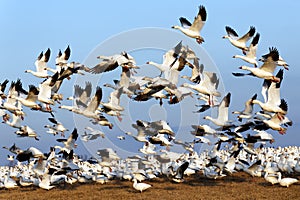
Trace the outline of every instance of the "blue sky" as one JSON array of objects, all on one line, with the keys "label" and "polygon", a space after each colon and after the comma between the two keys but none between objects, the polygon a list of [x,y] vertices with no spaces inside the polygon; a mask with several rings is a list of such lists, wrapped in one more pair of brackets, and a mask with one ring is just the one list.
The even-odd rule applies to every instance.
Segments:
[{"label": "blue sky", "polygon": [[[45,3],[39,3],[35,1],[0,1],[0,27],[1,31],[0,44],[0,54],[1,66],[0,82],[7,78],[11,81],[21,77],[25,88],[31,83],[38,84],[40,80],[23,72],[27,69],[34,69],[34,62],[38,54],[49,47],[52,51],[50,66],[53,66],[54,59],[59,49],[64,49],[69,44],[72,50],[71,60],[81,62],[85,60],[95,47],[108,38],[121,32],[144,27],[155,27],[169,29],[173,25],[179,24],[178,18],[182,16],[192,20],[197,12],[197,7],[201,4],[206,7],[208,18],[202,32],[205,42],[202,46],[208,53],[216,64],[221,74],[226,91],[232,92],[232,110],[243,108],[244,101],[255,93],[260,93],[261,80],[249,77],[237,79],[231,75],[231,71],[238,71],[238,67],[246,63],[239,60],[232,59],[233,54],[241,53],[221,37],[225,34],[225,26],[229,25],[241,34],[247,31],[251,25],[256,27],[257,32],[261,34],[258,50],[258,57],[268,52],[268,48],[272,46],[277,47],[281,55],[290,64],[290,70],[285,72],[282,88],[282,97],[288,101],[289,109],[289,116],[294,122],[294,126],[290,127],[286,135],[282,136],[274,132],[276,139],[276,145],[297,145],[300,138],[298,133],[299,129],[300,109],[298,102],[300,98],[297,86],[300,82],[299,53],[300,40],[296,38],[300,33],[300,16],[299,12],[300,2],[296,1],[269,1],[224,1],[220,2],[214,1],[189,1],[175,2],[170,0],[164,1],[88,1],[84,3],[74,3],[74,1],[53,1]],[[10,145],[15,141],[25,148],[32,144],[31,140],[25,139],[17,139],[12,133],[13,129],[0,123],[2,138],[1,146]],[[61,112],[56,114],[57,118],[65,123],[72,130],[72,125],[68,117],[73,117],[70,113]],[[64,85],[63,90],[66,96],[71,94],[74,79]],[[25,123],[36,124],[36,113],[29,112]],[[46,123],[48,115],[40,114],[39,123]],[[0,150],[0,160],[6,156],[7,152]],[[39,133],[45,129],[34,127]],[[34,146],[40,146],[38,142],[33,142]],[[148,36],[141,35],[146,41]],[[41,137],[46,133],[40,133]]]}]

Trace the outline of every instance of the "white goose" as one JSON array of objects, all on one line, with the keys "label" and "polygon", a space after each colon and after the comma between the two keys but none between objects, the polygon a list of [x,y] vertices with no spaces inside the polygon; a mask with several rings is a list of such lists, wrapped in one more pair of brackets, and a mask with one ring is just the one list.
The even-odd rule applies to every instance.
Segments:
[{"label": "white goose", "polygon": [[51,175],[47,173],[45,174],[44,175],[40,177],[39,187],[46,190],[49,190],[55,187],[54,185],[51,185]]},{"label": "white goose", "polygon": [[277,65],[276,61],[277,62],[279,58],[279,54],[277,49],[275,48],[271,48],[268,50],[270,50],[269,54],[265,55],[267,61],[260,67],[259,68],[244,66],[246,65],[241,66],[240,69],[250,71],[250,73],[249,74],[237,73],[233,73],[234,76],[242,76],[249,75],[264,79],[273,81],[274,82],[279,82],[280,80],[279,78],[274,76],[273,73]]},{"label": "white goose", "polygon": [[24,72],[29,73],[30,73],[35,76],[41,78],[48,78],[47,68],[47,64],[49,60],[51,52],[52,51],[48,48],[46,52],[45,51],[44,55],[42,51],[35,62],[36,70],[36,71],[31,70],[27,70]]},{"label": "white goose", "polygon": [[63,54],[60,49],[59,52],[55,60],[55,62],[57,66],[61,63],[65,64],[67,63],[69,58],[70,58],[71,50],[69,46],[70,45],[68,45]]},{"label": "white goose", "polygon": [[282,178],[281,172],[279,172],[277,173],[278,177],[278,181],[280,185],[284,187],[288,187],[293,184],[298,182],[298,179],[292,178],[286,177],[288,178]]},{"label": "white goose", "polygon": [[144,191],[151,187],[152,187],[152,185],[145,183],[139,183],[138,184],[137,179],[133,179],[133,188],[141,192],[141,194],[143,190]]},{"label": "white goose", "polygon": [[206,72],[206,70],[203,74],[203,78],[201,80],[199,84],[194,85],[186,83],[185,83],[181,86],[190,88],[202,94],[210,96],[209,97],[209,105],[213,105],[214,99],[213,97],[218,97],[220,96],[220,92],[217,91],[219,80],[217,77],[216,73],[210,72]]},{"label": "white goose", "polygon": [[236,114],[238,114],[238,117],[237,117],[239,121],[242,121],[242,119],[250,119],[252,117],[254,100],[256,100],[257,96],[257,94],[254,95],[254,96],[245,102],[245,107],[243,111],[235,111],[231,113]]},{"label": "white goose", "polygon": [[233,58],[239,58],[249,63],[254,65],[256,68],[258,65],[258,63],[256,59],[257,58],[256,56],[257,46],[259,39],[260,35],[258,32],[254,37],[251,43],[245,56],[241,55],[234,55]]},{"label": "white goose", "polygon": [[56,72],[53,76],[46,79],[40,84],[39,85],[38,101],[39,101],[46,104],[46,108],[47,110],[51,110],[49,104],[54,105],[54,101],[51,98],[51,90],[54,85],[56,82],[58,78],[59,74],[57,73]]},{"label": "white goose", "polygon": [[105,109],[117,111],[122,111],[125,109],[121,106],[120,105],[120,98],[122,94],[123,90],[123,87],[120,88],[110,93],[109,102],[105,103],[101,102],[101,104]]},{"label": "white goose", "polygon": [[245,52],[249,50],[249,49],[246,44],[249,39],[254,36],[255,32],[255,27],[251,26],[249,31],[244,35],[241,37],[239,37],[237,33],[231,27],[227,26],[225,27],[227,34],[228,35],[223,36],[223,39],[229,39],[230,43],[234,46],[240,49],[242,49],[244,54],[245,54]]},{"label": "white goose", "polygon": [[215,124],[215,125],[220,126],[227,126],[231,124],[228,120],[228,108],[230,104],[231,93],[228,93],[222,100],[219,106],[218,107],[218,116],[217,118],[213,118],[210,116],[205,116],[204,119],[209,120]]},{"label": "white goose", "polygon": [[33,85],[29,85],[29,90],[27,95],[26,98],[22,98],[17,96],[18,97],[11,97],[14,98],[17,100],[23,105],[27,107],[31,108],[35,110],[40,110],[41,108],[42,107],[38,104],[36,102],[38,98],[38,94],[39,92],[35,86]]},{"label": "white goose", "polygon": [[194,38],[196,39],[197,43],[201,44],[204,40],[202,36],[200,36],[200,32],[202,29],[206,21],[207,17],[207,15],[205,7],[201,5],[200,7],[199,5],[199,9],[198,13],[193,22],[193,24],[190,23],[186,18],[182,17],[179,18],[181,25],[182,26],[178,26],[176,25],[171,28],[178,29],[183,33],[189,37]]}]

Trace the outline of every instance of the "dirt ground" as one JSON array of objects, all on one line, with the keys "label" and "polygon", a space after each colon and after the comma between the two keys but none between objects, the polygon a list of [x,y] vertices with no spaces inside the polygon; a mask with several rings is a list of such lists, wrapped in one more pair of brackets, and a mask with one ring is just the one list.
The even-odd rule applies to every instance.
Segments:
[{"label": "dirt ground", "polygon": [[300,199],[300,183],[292,185],[288,188],[285,188],[278,185],[273,186],[265,181],[263,178],[253,178],[243,172],[239,172],[221,179],[215,180],[210,180],[205,178],[201,175],[197,174],[191,177],[187,177],[185,182],[179,184],[170,182],[166,179],[162,178],[144,182],[151,184],[153,187],[141,193],[133,189],[131,182],[127,181],[113,180],[108,183],[102,185],[98,183],[84,184],[77,183],[72,185],[60,185],[49,191],[44,190],[36,187],[18,188],[9,190],[5,189],[0,190],[0,199],[10,199],[15,200],[20,199],[24,200],[43,199],[67,200],[84,199],[151,199],[203,199],[263,199],[290,199]]}]

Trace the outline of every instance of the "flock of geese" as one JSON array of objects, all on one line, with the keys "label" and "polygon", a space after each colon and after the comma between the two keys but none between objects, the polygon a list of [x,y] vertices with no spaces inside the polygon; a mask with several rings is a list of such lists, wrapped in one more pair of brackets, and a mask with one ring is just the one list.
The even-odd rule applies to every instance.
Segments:
[{"label": "flock of geese", "polygon": [[[277,48],[271,46],[268,53],[257,59],[256,53],[260,36],[252,25],[247,33],[240,37],[231,27],[225,26],[226,34],[223,38],[228,40],[236,48],[241,50],[241,54],[232,56],[247,62],[248,66],[241,66],[240,69],[248,72],[233,72],[234,76],[241,77],[252,76],[263,82],[261,91],[262,101],[258,100],[259,94],[250,94],[243,110],[231,112],[238,117],[234,120],[230,120],[229,110],[232,93],[223,94],[218,90],[219,82],[218,73],[206,71],[195,52],[181,41],[173,48],[165,52],[161,64],[150,61],[146,63],[155,67],[160,71],[160,75],[155,77],[138,76],[139,67],[133,57],[125,51],[115,55],[97,57],[101,61],[95,66],[90,68],[82,64],[69,61],[71,50],[69,46],[62,53],[60,50],[55,60],[55,69],[48,66],[51,53],[50,49],[40,53],[35,62],[36,70],[29,69],[24,72],[44,80],[38,85],[29,85],[28,90],[24,89],[21,80],[11,81],[8,91],[9,80],[4,80],[0,85],[0,95],[1,99],[0,112],[4,125],[13,127],[17,136],[38,139],[42,137],[33,128],[23,122],[26,115],[42,112],[49,113],[49,124],[45,126],[45,133],[52,134],[58,137],[48,152],[42,152],[36,147],[20,148],[15,144],[2,147],[8,150],[8,165],[0,167],[0,188],[9,188],[35,186],[49,190],[62,183],[93,182],[105,183],[116,178],[133,181],[133,188],[141,192],[153,186],[142,181],[164,176],[177,183],[183,182],[186,176],[201,172],[207,179],[219,179],[241,170],[252,176],[264,177],[267,182],[287,187],[299,181],[294,178],[281,176],[290,176],[300,172],[300,148],[295,146],[273,148],[265,146],[267,142],[274,143],[273,133],[277,131],[284,135],[292,122],[288,117],[288,108],[286,100],[280,97],[281,84],[284,76],[284,69],[288,70],[289,65],[281,57]],[[148,121],[139,118],[132,126],[137,132],[126,132],[117,138],[125,142],[130,137],[144,145],[136,156],[121,159],[113,149],[98,149],[99,158],[82,159],[76,153],[76,142],[79,136],[85,142],[106,137],[106,133],[92,127],[104,126],[112,130],[114,125],[109,119],[114,118],[121,120],[125,107],[120,104],[121,97],[142,103],[151,100],[157,100],[160,105],[184,103],[184,99],[193,96],[204,102],[195,113],[202,113],[211,108],[219,110],[216,119],[208,115],[202,118],[208,122],[212,122],[213,126],[205,124],[191,125],[191,133],[195,138],[191,141],[182,141],[177,139],[171,125],[166,120]],[[62,84],[75,75],[108,73],[118,69],[122,71],[120,77],[115,77],[114,84],[106,83],[103,87],[97,86],[94,92],[91,82],[86,82],[84,86],[74,85],[74,95],[65,99],[59,92]],[[206,7],[201,6],[192,24],[184,17],[179,18],[181,26],[172,26],[200,44],[204,42],[204,38],[199,34],[207,19]],[[54,116],[52,108],[58,104],[58,109],[64,109],[90,119],[91,126],[84,127],[84,133],[79,133],[76,128],[68,129]],[[197,143],[204,143],[211,146],[211,149],[198,152],[194,148]],[[186,151],[180,154],[170,151],[170,146],[181,145]],[[108,100],[102,99],[104,86],[112,89]],[[62,100],[70,100],[73,104],[63,105]],[[211,136],[217,139],[216,143],[211,141]],[[260,111],[254,113],[256,104]],[[186,80],[183,84],[179,85],[179,80]],[[284,67],[276,72],[277,66]]]}]

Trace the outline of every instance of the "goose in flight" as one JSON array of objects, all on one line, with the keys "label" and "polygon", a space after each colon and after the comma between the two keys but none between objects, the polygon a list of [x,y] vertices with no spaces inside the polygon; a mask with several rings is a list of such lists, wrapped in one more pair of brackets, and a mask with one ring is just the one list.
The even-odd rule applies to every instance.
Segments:
[{"label": "goose in flight", "polygon": [[199,59],[197,58],[192,59],[194,60],[193,64],[188,64],[189,67],[192,68],[192,75],[189,77],[185,75],[183,76],[180,77],[183,78],[184,78],[189,80],[194,83],[199,84],[201,80],[201,78],[203,75],[204,66],[203,64],[199,65]]},{"label": "goose in flight", "polygon": [[46,125],[43,127],[48,128],[50,129],[48,130],[51,130],[56,133],[53,134],[55,135],[58,133],[62,133],[61,134],[64,138],[64,134],[67,130],[68,132],[68,129],[64,127],[64,125],[60,122],[58,121],[54,118],[48,118],[48,120],[52,123],[53,123],[52,127],[51,125]]},{"label": "goose in flight", "polygon": [[261,102],[261,101],[255,99],[253,102],[254,104],[258,104],[265,112],[272,112],[274,113],[279,112],[283,114],[286,114],[287,112],[287,102],[283,99],[280,98],[280,88],[283,78],[283,69],[280,69],[276,75],[276,77],[280,80],[278,83],[272,82],[269,80],[264,80],[262,91],[262,94],[265,100],[265,102]]},{"label": "goose in flight", "polygon": [[234,114],[238,114],[237,118],[238,118],[239,121],[242,121],[242,119],[250,119],[252,117],[253,109],[253,105],[254,105],[253,101],[256,100],[257,96],[257,94],[253,95],[250,99],[245,102],[245,107],[243,111],[235,111],[231,112]]},{"label": "goose in flight", "polygon": [[73,100],[74,105],[78,107],[81,107],[87,105],[91,98],[92,86],[93,85],[89,82],[85,82],[85,88],[82,87],[78,85],[74,85],[74,95],[70,97],[67,98],[67,100]]},{"label": "goose in flight", "polygon": [[20,96],[12,97],[13,98],[14,98],[20,102],[21,104],[34,110],[41,110],[41,106],[35,102],[38,100],[38,96],[39,92],[37,88],[33,85],[29,85],[29,90],[27,95],[26,98],[18,97]]},{"label": "goose in flight", "polygon": [[63,64],[67,64],[68,61],[70,57],[71,51],[70,46],[69,48],[69,44],[63,53],[62,53],[60,49],[59,52],[55,60],[56,65],[58,66],[62,63]]},{"label": "goose in flight", "polygon": [[10,81],[7,79],[5,80],[1,83],[0,84],[0,95],[1,99],[5,99],[6,98],[6,94],[5,96],[4,92],[8,82]]},{"label": "goose in flight", "polygon": [[94,67],[90,69],[89,73],[97,74],[114,70],[115,69],[119,66],[123,67],[134,68],[139,68],[136,66],[136,62],[134,58],[126,52],[120,52],[122,53],[111,56],[100,56],[96,57],[103,60],[102,61]]},{"label": "goose in flight", "polygon": [[63,147],[59,146],[55,146],[55,148],[57,148],[61,150],[62,152],[64,151],[68,153],[68,155],[71,151],[72,150],[77,147],[77,143],[76,145],[75,143],[78,137],[78,133],[76,128],[74,128],[73,132],[71,134],[68,138],[69,139],[58,139],[55,141],[61,142],[65,145]]},{"label": "goose in flight", "polygon": [[218,107],[218,116],[217,118],[213,118],[210,116],[205,116],[204,119],[209,120],[215,124],[215,125],[220,126],[229,126],[233,125],[228,121],[228,108],[230,104],[231,94],[232,93],[228,93],[222,100],[219,106]]},{"label": "goose in flight", "polygon": [[26,125],[24,126],[22,126],[15,132],[18,136],[23,137],[29,137],[33,138],[38,141],[39,139],[37,134],[33,129]]},{"label": "goose in flight", "polygon": [[248,50],[244,56],[242,55],[234,55],[233,58],[239,58],[249,63],[254,65],[256,68],[258,65],[258,63],[256,59],[257,58],[256,55],[257,47],[260,35],[258,32],[254,37],[248,49]]},{"label": "goose in flight", "polygon": [[38,101],[39,101],[46,104],[46,110],[48,110],[50,111],[51,109],[49,105],[49,104],[54,105],[54,101],[51,98],[51,91],[53,87],[58,79],[59,73],[58,75],[58,72],[52,76],[46,79],[40,84],[39,85]]},{"label": "goose in flight", "polygon": [[178,167],[176,171],[174,171],[173,166],[170,166],[169,169],[170,171],[169,178],[173,181],[177,183],[180,183],[184,181],[183,177],[184,173],[188,167],[189,166],[189,162],[185,161],[187,162],[185,162]]},{"label": "goose in flight", "polygon": [[241,66],[240,69],[241,69],[249,71],[251,72],[247,74],[241,73],[231,73],[235,76],[242,76],[249,75],[264,79],[273,81],[274,82],[279,82],[280,80],[279,78],[274,76],[273,74],[276,68],[278,59],[279,59],[279,53],[277,49],[275,48],[269,48],[270,52],[266,55],[265,54],[265,59],[267,60],[262,66],[258,68],[245,66],[246,65]]},{"label": "goose in flight", "polygon": [[189,37],[194,38],[195,38],[197,43],[200,44],[203,42],[204,42],[204,40],[202,36],[200,36],[200,32],[202,29],[206,21],[207,17],[207,13],[205,7],[201,5],[200,7],[199,5],[199,10],[197,15],[192,23],[185,18],[184,17],[180,17],[179,20],[181,24],[181,26],[176,25],[171,28],[178,29],[183,33]]},{"label": "goose in flight", "polygon": [[246,55],[246,51],[249,51],[249,49],[246,44],[249,39],[254,36],[255,32],[255,27],[251,26],[249,31],[244,35],[241,37],[239,37],[235,30],[228,26],[225,27],[227,34],[228,35],[223,36],[223,39],[228,39],[232,45],[242,50],[244,55],[245,53]]},{"label": "goose in flight", "polygon": [[50,58],[51,50],[50,51],[49,47],[45,53],[41,52],[36,61],[35,60],[36,71],[30,70],[26,70],[25,73],[30,73],[35,76],[41,78],[48,78],[49,76],[47,70],[47,64]]},{"label": "goose in flight", "polygon": [[220,92],[217,91],[219,80],[217,77],[216,73],[212,72],[209,72],[205,71],[204,73],[203,71],[203,76],[199,84],[194,85],[186,83],[185,83],[181,86],[190,88],[198,92],[207,96],[209,96],[209,105],[213,105],[214,100],[213,98],[214,96],[218,97],[220,96]]}]

